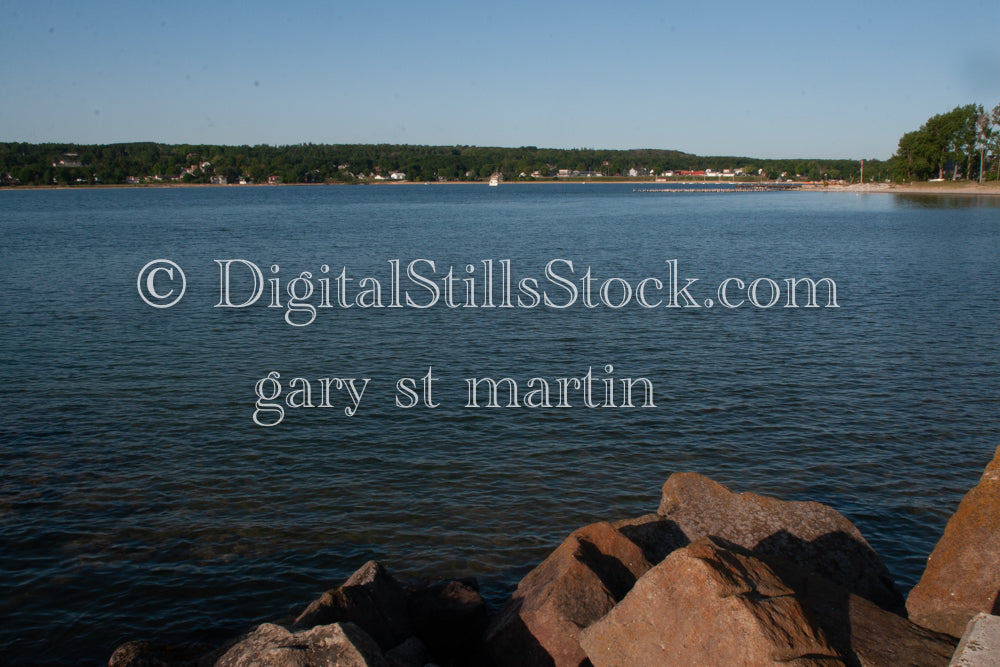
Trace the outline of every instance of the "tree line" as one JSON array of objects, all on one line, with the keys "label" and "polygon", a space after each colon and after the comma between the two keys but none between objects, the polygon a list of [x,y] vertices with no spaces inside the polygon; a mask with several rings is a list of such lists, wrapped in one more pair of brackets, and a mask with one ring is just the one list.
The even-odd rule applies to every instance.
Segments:
[{"label": "tree line", "polygon": [[906,133],[900,138],[896,154],[890,159],[892,176],[897,180],[960,179],[984,181],[989,180],[1000,180],[1000,103],[990,111],[978,104],[973,103],[956,107],[948,112],[934,115],[916,130]]},{"label": "tree line", "polygon": [[[267,182],[272,176],[284,183],[344,183],[363,182],[403,171],[408,181],[480,181],[499,171],[506,181],[556,177],[560,169],[608,178],[627,177],[631,168],[646,176],[670,171],[742,169],[745,179],[833,180],[858,181],[861,176],[859,160],[767,159],[730,156],[700,156],[673,150],[651,149],[615,150],[589,149],[552,149],[533,147],[428,146],[377,144],[303,144],[280,146],[165,144],[147,142],[88,145],[65,143],[11,143],[0,143],[0,181],[7,185],[78,185],[180,180],[185,182],[240,181]],[[865,160],[864,180],[888,177],[888,164],[877,160]]]}]

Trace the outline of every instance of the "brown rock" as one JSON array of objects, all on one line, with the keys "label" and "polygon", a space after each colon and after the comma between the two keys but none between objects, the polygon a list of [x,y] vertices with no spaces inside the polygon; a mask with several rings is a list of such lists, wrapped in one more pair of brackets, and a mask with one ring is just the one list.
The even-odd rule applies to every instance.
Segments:
[{"label": "brown rock", "polygon": [[802,572],[799,579],[785,575],[783,580],[795,589],[800,601],[812,614],[816,622],[825,632],[830,642],[850,664],[864,667],[905,666],[916,667],[946,667],[955,651],[955,640],[949,636],[923,628],[898,615],[883,609],[873,603],[814,573]]},{"label": "brown rock", "polygon": [[704,537],[673,553],[639,579],[629,594],[604,617],[581,632],[581,644],[594,667],[637,665],[737,665],[828,666],[845,664],[784,581],[765,563],[743,550],[730,550]]},{"label": "brown rock", "polygon": [[957,637],[961,636],[969,620],[979,612],[1000,614],[998,595],[1000,591],[1000,447],[993,458],[986,468],[978,484],[968,492],[947,524],[943,535],[930,555],[922,578],[909,594],[906,605],[911,618],[922,626]]},{"label": "brown rock", "polygon": [[377,645],[362,629],[350,623],[339,623],[315,627],[293,634],[280,626],[266,623],[259,626],[245,636],[216,662],[216,667],[317,667],[331,665],[342,667],[389,667]]},{"label": "brown rock", "polygon": [[344,621],[356,624],[375,640],[384,651],[398,645],[412,634],[405,592],[380,563],[369,561],[358,570],[340,587],[326,592],[319,598],[311,603],[294,622],[292,629],[297,630]]},{"label": "brown rock", "polygon": [[676,473],[666,480],[658,513],[666,522],[651,525],[671,533],[670,539],[676,541],[678,530],[692,542],[703,536],[714,536],[748,549],[777,569],[804,568],[815,572],[890,611],[905,614],[903,599],[896,589],[886,567],[855,526],[837,511],[820,503],[785,501],[752,493],[735,493],[706,477],[693,473]]},{"label": "brown rock", "polygon": [[639,548],[607,523],[598,523],[576,530],[543,562],[523,578],[511,599],[491,622],[486,634],[487,647],[498,665],[529,667],[536,665],[579,666],[586,656],[578,641],[580,631],[604,615],[625,596],[634,584],[650,567]]},{"label": "brown rock", "polygon": [[676,549],[683,547],[690,543],[689,539],[676,523],[657,514],[648,514],[635,518],[618,521],[612,524],[618,530],[641,548],[646,559],[652,564],[657,564]]}]

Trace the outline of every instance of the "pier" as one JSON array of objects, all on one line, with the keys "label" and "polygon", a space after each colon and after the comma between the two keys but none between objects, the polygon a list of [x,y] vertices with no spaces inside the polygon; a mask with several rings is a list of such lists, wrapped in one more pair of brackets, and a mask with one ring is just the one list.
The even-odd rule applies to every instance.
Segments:
[{"label": "pier", "polygon": [[735,184],[729,187],[674,187],[652,188],[634,188],[632,192],[639,193],[716,193],[749,192],[793,191],[801,189],[802,185],[798,183],[759,183],[755,184]]}]

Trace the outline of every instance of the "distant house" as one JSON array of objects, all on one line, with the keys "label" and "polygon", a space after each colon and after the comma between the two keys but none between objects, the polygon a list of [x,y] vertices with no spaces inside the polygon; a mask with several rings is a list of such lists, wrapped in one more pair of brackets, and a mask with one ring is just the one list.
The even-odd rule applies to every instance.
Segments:
[{"label": "distant house", "polygon": [[405,172],[393,171],[390,174],[390,179],[397,181],[402,181],[406,180],[406,176]]},{"label": "distant house", "polygon": [[58,168],[77,168],[82,166],[82,162],[78,158],[78,153],[65,153],[62,158],[57,161],[52,163],[52,166]]},{"label": "distant house", "polygon": [[270,175],[268,178],[268,185],[281,185],[281,180],[280,176],[276,175]]},{"label": "distant house", "polygon": [[141,178],[137,176],[127,176],[126,179],[126,183],[131,184],[138,184],[142,182]]},{"label": "distant house", "polygon": [[227,185],[228,181],[226,176],[212,176],[210,180],[211,184]]}]

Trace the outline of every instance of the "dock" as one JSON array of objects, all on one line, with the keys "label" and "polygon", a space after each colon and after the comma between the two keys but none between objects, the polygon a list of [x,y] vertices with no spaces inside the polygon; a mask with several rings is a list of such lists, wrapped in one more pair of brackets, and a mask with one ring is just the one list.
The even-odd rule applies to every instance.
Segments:
[{"label": "dock", "polygon": [[634,188],[632,192],[639,193],[715,193],[793,191],[800,190],[802,186],[798,183],[763,183],[761,184],[738,184],[728,187],[674,187],[652,188]]}]

